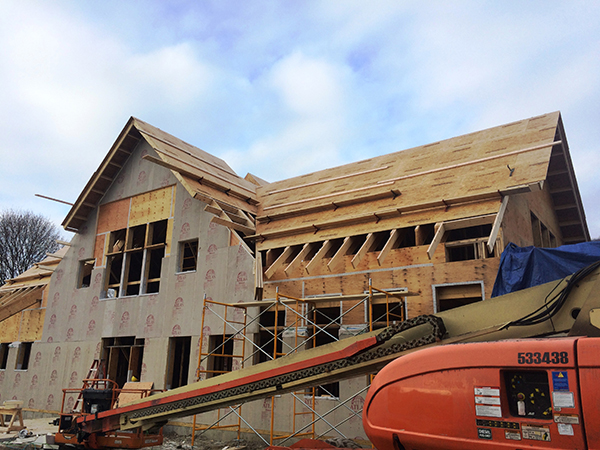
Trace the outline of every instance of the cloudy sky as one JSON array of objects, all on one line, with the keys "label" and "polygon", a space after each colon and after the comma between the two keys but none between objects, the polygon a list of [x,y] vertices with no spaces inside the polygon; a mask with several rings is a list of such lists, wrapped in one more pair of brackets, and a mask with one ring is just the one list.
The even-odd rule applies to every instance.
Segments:
[{"label": "cloudy sky", "polygon": [[242,176],[249,172],[272,181],[423,144],[557,110],[561,110],[592,237],[600,237],[600,66],[600,1],[380,1],[376,0],[284,1],[175,1],[149,0],[57,1],[0,0],[0,209],[30,209],[60,223],[70,207],[35,197],[37,193],[73,202],[132,115],[226,160]]}]

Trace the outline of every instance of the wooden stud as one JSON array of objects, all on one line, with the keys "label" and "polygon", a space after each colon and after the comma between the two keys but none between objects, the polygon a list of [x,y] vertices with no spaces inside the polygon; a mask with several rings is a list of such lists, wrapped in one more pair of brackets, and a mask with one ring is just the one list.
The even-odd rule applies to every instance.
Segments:
[{"label": "wooden stud", "polygon": [[315,265],[316,267],[317,262],[320,261],[331,247],[333,243],[329,240],[325,240],[327,241],[324,241],[321,247],[316,253],[308,264],[306,265],[305,270],[306,270],[308,274]]},{"label": "wooden stud", "polygon": [[397,229],[392,229],[390,235],[387,241],[377,258],[378,264],[381,265],[389,253],[392,249],[394,245],[403,234]]},{"label": "wooden stud", "polygon": [[352,243],[353,237],[349,236],[344,239],[342,244],[338,250],[327,265],[328,269],[331,271],[335,271],[339,264],[343,262],[345,256]]},{"label": "wooden stud", "polygon": [[289,257],[293,250],[292,246],[287,246],[281,254],[265,272],[266,278],[271,278],[278,268],[282,266]]},{"label": "wooden stud", "polygon": [[300,251],[296,256],[284,270],[287,276],[288,275],[289,276],[292,271],[302,262],[304,258],[309,252],[311,248],[312,244],[310,243],[306,243],[302,248]]},{"label": "wooden stud", "polygon": [[215,216],[210,221],[241,232],[247,235],[251,235],[255,233],[255,229],[239,224],[227,219],[221,217]]},{"label": "wooden stud", "polygon": [[442,240],[446,231],[445,223],[444,222],[436,224],[436,231],[433,239],[431,243],[428,248],[427,253],[429,259],[431,259],[437,247]]},{"label": "wooden stud", "polygon": [[356,269],[359,264],[369,250],[372,246],[375,240],[375,233],[369,233],[366,238],[365,241],[354,257],[351,261],[353,267]]},{"label": "wooden stud", "polygon": [[509,197],[508,195],[503,197],[501,206],[497,214],[491,230],[490,235],[487,242],[488,251],[492,254],[503,218],[505,212],[508,204]]}]

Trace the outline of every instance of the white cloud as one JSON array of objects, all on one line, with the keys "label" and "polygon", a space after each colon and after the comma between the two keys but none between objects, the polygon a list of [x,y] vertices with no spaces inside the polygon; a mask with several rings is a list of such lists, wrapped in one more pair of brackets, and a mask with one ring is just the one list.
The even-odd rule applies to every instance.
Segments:
[{"label": "white cloud", "polygon": [[600,61],[596,56],[600,43],[599,4],[595,2],[432,2],[374,1],[254,3],[244,2],[165,2],[151,0],[143,5],[117,1],[89,2],[0,1],[0,156],[3,160],[3,175],[0,179],[0,207],[27,205],[63,215],[65,207],[32,198],[35,191],[73,201],[108,149],[131,114],[223,158],[242,175],[249,171],[266,179],[275,180],[418,145],[558,109],[562,110],[573,158],[593,235],[600,235],[600,211],[593,202],[598,194],[593,166],[599,143]]}]

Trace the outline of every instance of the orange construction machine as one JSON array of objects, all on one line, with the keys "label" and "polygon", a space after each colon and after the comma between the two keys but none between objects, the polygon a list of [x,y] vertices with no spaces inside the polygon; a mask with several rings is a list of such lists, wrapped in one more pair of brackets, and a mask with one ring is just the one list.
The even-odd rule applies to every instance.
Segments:
[{"label": "orange construction machine", "polygon": [[427,349],[395,360],[380,371],[371,385],[362,415],[365,431],[378,450],[438,449],[442,450],[487,449],[600,449],[600,338],[567,338],[514,340],[452,345]]}]

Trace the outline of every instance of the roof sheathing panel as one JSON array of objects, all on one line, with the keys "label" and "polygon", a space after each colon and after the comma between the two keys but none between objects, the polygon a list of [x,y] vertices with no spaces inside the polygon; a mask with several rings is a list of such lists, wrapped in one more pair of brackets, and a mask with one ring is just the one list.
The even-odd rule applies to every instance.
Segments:
[{"label": "roof sheathing panel", "polygon": [[142,137],[140,134],[133,126],[135,118],[131,117],[97,170],[93,174],[64,220],[62,224],[65,229],[71,231],[77,231],[86,221],[88,216],[98,205],[100,201],[112,184],[121,168],[126,162]]},{"label": "roof sheathing panel", "polygon": [[[411,149],[274,183],[257,189],[260,200],[257,231],[260,250],[291,244],[299,239],[289,237],[313,224],[313,236],[309,241],[352,235],[358,230],[353,221],[364,221],[371,214],[368,232],[423,223],[497,212],[497,207],[485,206],[485,202],[499,203],[501,192],[510,192],[525,186],[536,185],[545,180],[559,116],[558,112],[549,114]],[[323,223],[325,211],[339,224],[337,232],[326,232],[318,225]],[[435,219],[425,212],[419,215],[418,210],[428,211],[441,206],[445,214],[436,214]],[[462,204],[469,205],[470,215],[463,209]],[[408,220],[401,216],[410,212],[412,218]]]}]

